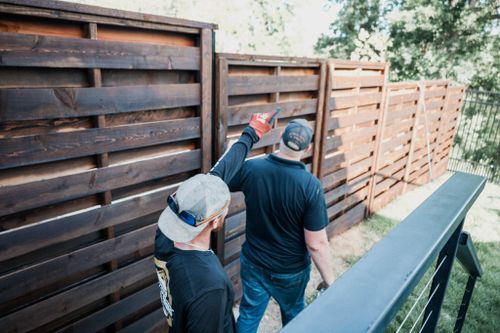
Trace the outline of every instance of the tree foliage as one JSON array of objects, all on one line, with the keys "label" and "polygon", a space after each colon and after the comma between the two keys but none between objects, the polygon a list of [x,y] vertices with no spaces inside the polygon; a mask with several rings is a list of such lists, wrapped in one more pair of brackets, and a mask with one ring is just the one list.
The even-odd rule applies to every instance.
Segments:
[{"label": "tree foliage", "polygon": [[410,79],[423,79],[448,78],[472,88],[487,90],[500,90],[500,45],[499,6],[496,0],[473,1],[457,0],[452,1],[434,0],[390,0],[383,3],[379,0],[342,0],[343,7],[336,20],[331,24],[329,33],[321,36],[316,45],[316,51],[321,54],[328,54],[333,57],[369,60],[388,60],[391,64],[391,80],[396,81]]}]

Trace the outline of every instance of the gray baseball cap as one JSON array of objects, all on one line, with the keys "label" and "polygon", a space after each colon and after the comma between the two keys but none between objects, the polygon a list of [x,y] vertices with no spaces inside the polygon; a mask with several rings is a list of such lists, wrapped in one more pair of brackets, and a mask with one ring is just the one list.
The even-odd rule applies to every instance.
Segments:
[{"label": "gray baseball cap", "polygon": [[[180,242],[189,242],[205,229],[210,221],[221,213],[228,207],[230,200],[230,193],[228,187],[221,178],[212,175],[204,174],[198,174],[183,182],[179,187],[173,196],[168,199],[175,202],[169,204],[161,214],[158,221],[158,226],[163,234],[173,241]],[[185,219],[186,212],[191,219]],[[192,221],[194,225],[187,223]]]},{"label": "gray baseball cap", "polygon": [[300,151],[304,150],[308,147],[311,142],[313,134],[313,130],[305,119],[295,119],[291,120],[283,132],[282,139],[286,146],[295,151]]}]

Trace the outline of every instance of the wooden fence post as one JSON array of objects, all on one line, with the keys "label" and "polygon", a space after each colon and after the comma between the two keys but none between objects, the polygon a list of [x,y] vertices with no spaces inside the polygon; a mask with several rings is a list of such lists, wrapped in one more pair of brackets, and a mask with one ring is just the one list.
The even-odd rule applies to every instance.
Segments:
[{"label": "wooden fence post", "polygon": [[200,118],[200,122],[201,155],[202,153],[201,170],[203,174],[209,171],[212,165],[212,134],[211,130],[212,126],[212,105],[211,101],[212,95],[212,59],[213,55],[212,40],[212,29],[202,29],[200,45],[201,49],[201,67],[200,71],[201,79],[201,95]]},{"label": "wooden fence post", "polygon": [[365,212],[365,216],[371,215],[371,212],[375,195],[375,191],[377,180],[377,174],[379,167],[379,162],[382,142],[384,134],[385,125],[388,111],[388,81],[389,63],[386,63],[384,70],[384,82],[381,102],[378,120],[377,134],[376,135],[375,142],[373,159],[371,169],[371,174],[369,182],[368,199],[368,203],[367,208]]},{"label": "wooden fence post", "polygon": [[323,134],[324,134],[324,114],[328,112],[325,101],[328,97],[326,88],[327,72],[327,65],[326,61],[320,61],[320,78],[318,98],[318,102],[316,116],[316,126],[315,131],[314,146],[312,166],[312,174],[321,179],[320,168],[320,164],[322,161],[322,148],[325,142]]},{"label": "wooden fence post", "polygon": [[322,127],[320,133],[321,136],[319,157],[317,171],[317,176],[321,182],[324,175],[324,171],[323,167],[325,162],[326,150],[326,146],[328,131],[328,127],[331,107],[330,102],[331,98],[332,82],[334,70],[334,63],[329,61],[324,64],[327,66],[326,71],[326,79],[323,108],[322,121]]}]

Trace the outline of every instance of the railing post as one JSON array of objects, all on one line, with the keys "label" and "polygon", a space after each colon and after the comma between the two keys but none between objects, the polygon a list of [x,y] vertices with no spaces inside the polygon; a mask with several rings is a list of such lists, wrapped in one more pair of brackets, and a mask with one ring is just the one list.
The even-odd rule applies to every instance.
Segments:
[{"label": "railing post", "polygon": [[473,275],[469,275],[468,281],[465,290],[461,304],[459,310],[453,331],[453,333],[460,333],[462,329],[465,319],[466,314],[469,306],[472,295],[477,277]]},{"label": "railing post", "polygon": [[461,232],[465,220],[463,220],[458,226],[440,252],[437,262],[436,272],[432,282],[429,298],[429,302],[425,309],[423,322],[421,332],[427,333],[430,332],[435,332],[444,298],[452,267],[455,257]]}]

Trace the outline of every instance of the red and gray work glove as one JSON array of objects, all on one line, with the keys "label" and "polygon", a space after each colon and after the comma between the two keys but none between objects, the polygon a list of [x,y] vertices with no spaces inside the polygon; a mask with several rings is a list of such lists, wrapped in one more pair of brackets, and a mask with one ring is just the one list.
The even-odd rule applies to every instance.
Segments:
[{"label": "red and gray work glove", "polygon": [[270,131],[278,114],[281,112],[282,108],[277,108],[275,112],[263,113],[257,113],[253,115],[249,124],[255,131],[260,140],[267,132]]}]

